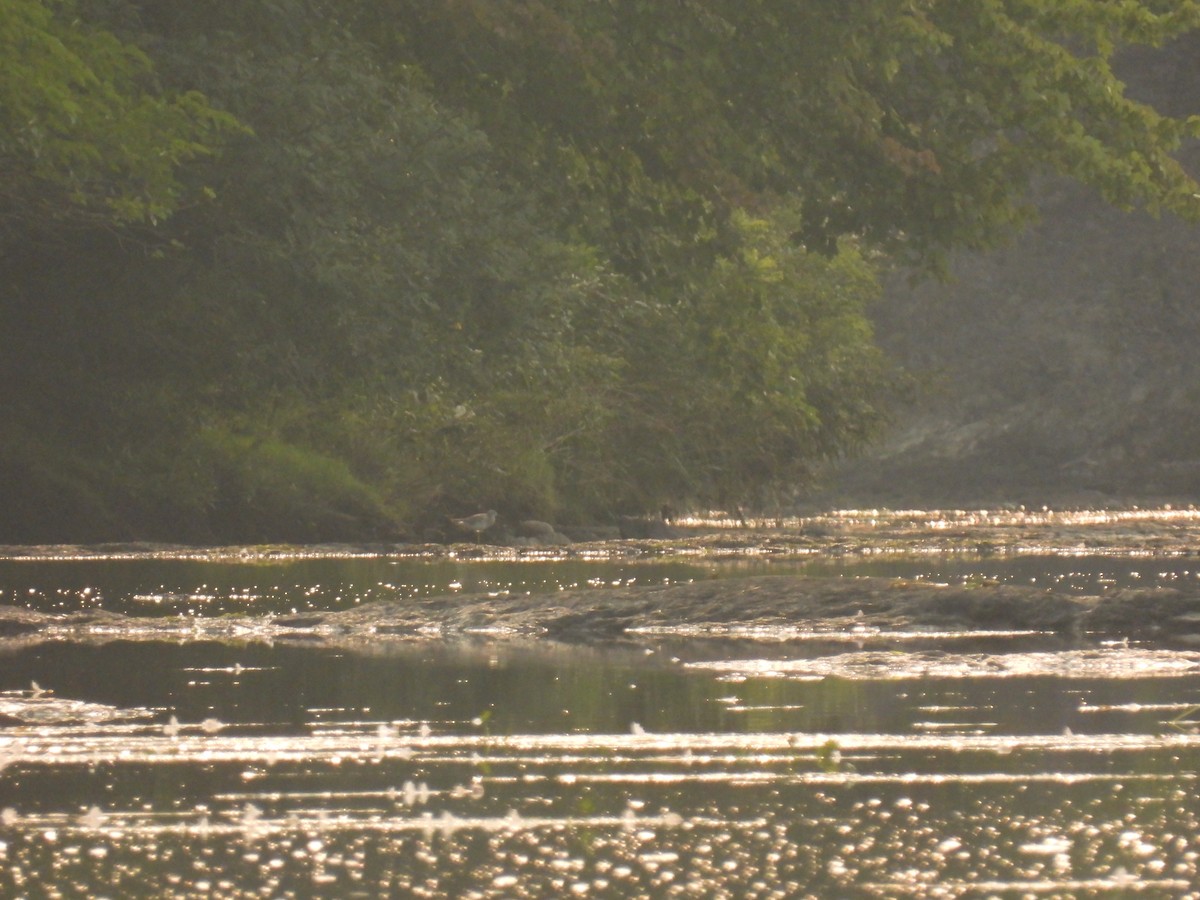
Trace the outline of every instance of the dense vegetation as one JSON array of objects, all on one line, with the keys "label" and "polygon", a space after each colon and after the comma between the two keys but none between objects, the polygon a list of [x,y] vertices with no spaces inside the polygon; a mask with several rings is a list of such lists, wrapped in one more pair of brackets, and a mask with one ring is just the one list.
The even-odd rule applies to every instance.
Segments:
[{"label": "dense vegetation", "polygon": [[1127,42],[1155,44],[1200,25],[1200,5],[1190,0],[927,0],[755,0],[238,0],[0,0],[0,541],[137,537],[235,541],[410,534],[446,515],[494,506],[506,517],[595,518],[677,504],[761,503],[804,482],[813,463],[858,449],[881,423],[896,379],[876,348],[865,311],[877,294],[875,271],[884,260],[937,267],[948,248],[988,246],[1024,220],[1030,179],[1052,169],[1097,186],[1111,202],[1195,215],[1199,190],[1169,155],[1197,127],[1126,99],[1108,61]]}]

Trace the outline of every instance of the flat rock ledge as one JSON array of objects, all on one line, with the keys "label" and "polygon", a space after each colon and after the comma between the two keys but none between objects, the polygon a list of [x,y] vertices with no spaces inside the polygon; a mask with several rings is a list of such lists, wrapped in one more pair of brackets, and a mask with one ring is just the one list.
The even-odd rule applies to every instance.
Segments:
[{"label": "flat rock ledge", "polygon": [[846,580],[771,576],[678,584],[571,590],[539,595],[457,595],[371,602],[348,610],[277,616],[225,616],[208,619],[132,617],[101,611],[54,614],[0,605],[0,644],[34,640],[261,640],[341,643],[349,639],[387,640],[474,634],[522,635],[569,641],[603,641],[635,636],[639,632],[677,629],[691,636],[722,635],[760,629],[792,629],[831,634],[870,630],[886,635],[889,631],[1049,632],[1088,640],[1123,639],[1200,647],[1200,595],[1169,589],[1114,590],[1098,597],[1068,596],[1033,587],[988,584],[951,586],[881,578]]}]

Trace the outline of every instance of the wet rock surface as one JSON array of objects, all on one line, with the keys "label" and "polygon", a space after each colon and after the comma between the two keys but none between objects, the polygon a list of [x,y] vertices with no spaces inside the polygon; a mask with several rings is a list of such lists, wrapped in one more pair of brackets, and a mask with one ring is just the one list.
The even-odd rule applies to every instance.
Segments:
[{"label": "wet rock surface", "polygon": [[[100,607],[77,612],[36,611],[26,605],[0,606],[0,644],[54,640],[268,640],[338,643],[414,639],[454,634],[526,635],[573,641],[610,641],[648,630],[680,630],[699,636],[748,629],[789,629],[824,634],[875,631],[1039,631],[1086,638],[1200,645],[1200,582],[1189,575],[1200,546],[1200,509],[1051,510],[1016,507],[987,510],[839,510],[801,517],[742,520],[716,515],[687,518],[678,538],[579,541],[556,547],[508,547],[485,544],[433,545],[283,545],[244,547],[181,547],[145,544],[0,548],[0,558],[13,565],[169,562],[248,566],[292,565],[313,560],[365,560],[398,565],[576,562],[603,567],[648,562],[683,561],[695,571],[733,575],[680,581],[488,593],[397,596],[390,583],[347,610],[316,606],[277,616],[263,610],[209,615],[165,616]],[[822,577],[803,574],[742,576],[724,565],[817,564],[851,573],[860,562],[873,564],[893,558],[975,560],[994,573],[1021,567],[1022,560],[1072,560],[1080,557],[1161,562],[1181,579],[1171,584],[1121,585],[1101,580],[1051,590],[1052,579],[1014,581],[962,574],[950,584],[885,577]],[[522,524],[531,537],[552,535],[551,524],[532,521]],[[175,598],[165,589],[154,597]],[[1047,573],[1034,561],[1032,572]]]},{"label": "wet rock surface", "polygon": [[881,632],[961,629],[973,631],[1044,631],[1093,639],[1126,639],[1189,645],[1200,645],[1200,595],[1171,589],[1118,590],[1101,597],[1068,596],[1033,587],[1006,585],[940,585],[885,578],[829,579],[788,576],[765,576],[671,585],[569,590],[543,595],[456,595],[370,602],[349,610],[282,616],[225,616],[206,619],[132,617],[101,611],[54,614],[0,605],[0,642],[58,639],[83,640],[149,639],[325,641],[336,644],[347,638],[409,639],[457,634],[534,635],[566,641],[606,641],[648,630],[679,629],[700,637],[706,632],[723,635],[739,629],[794,629],[832,634],[867,629]]},{"label": "wet rock surface", "polygon": [[613,638],[641,630],[677,628],[726,634],[732,628],[791,628],[833,633],[857,629],[892,631],[965,629],[977,631],[1037,631],[1095,637],[1189,641],[1193,632],[1200,643],[1200,597],[1175,591],[1125,590],[1106,597],[1070,597],[1037,588],[1006,585],[950,586],[881,578],[862,578],[851,581],[783,576],[766,576],[666,586],[635,586],[601,591],[584,589],[530,597],[444,597],[373,604],[342,612],[275,621],[282,627],[399,633],[485,631],[539,633],[551,638],[578,640]]}]

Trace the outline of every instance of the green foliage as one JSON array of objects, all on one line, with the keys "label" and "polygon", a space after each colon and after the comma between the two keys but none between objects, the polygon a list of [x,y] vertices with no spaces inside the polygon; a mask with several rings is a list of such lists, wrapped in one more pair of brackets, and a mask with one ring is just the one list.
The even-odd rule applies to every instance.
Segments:
[{"label": "green foliage", "polygon": [[[877,294],[873,261],[884,251],[928,262],[949,246],[988,244],[1021,218],[1029,179],[1049,167],[1098,185],[1114,201],[1194,213],[1196,188],[1168,155],[1195,128],[1125,99],[1107,63],[1126,41],[1161,42],[1200,23],[1198,5],[1007,0],[923,2],[565,0],[554,5],[524,0],[352,0],[333,9],[318,0],[170,3],[141,0],[7,0],[0,4],[0,207],[4,223],[0,312],[0,397],[10,421],[0,451],[8,502],[0,527],[12,539],[83,519],[79,533],[217,540],[307,539],[412,534],[444,517],[494,506],[503,517],[582,518],[651,509],[661,504],[768,503],[804,484],[815,461],[853,451],[874,433],[895,378],[875,348],[865,312]],[[27,517],[52,505],[36,530]]]},{"label": "green foliage", "polygon": [[377,492],[356,477],[344,461],[273,437],[233,434],[215,427],[200,434],[205,457],[212,467],[217,490],[209,516],[213,532],[238,542],[260,542],[272,539],[311,541],[332,533],[369,534],[390,519]]},{"label": "green foliage", "polygon": [[12,230],[89,214],[118,222],[155,222],[168,216],[185,197],[178,175],[179,166],[207,154],[238,125],[232,117],[210,106],[203,95],[193,90],[164,95],[153,85],[151,61],[140,49],[117,39],[111,32],[80,23],[70,0],[3,0],[0,9],[0,221]]},{"label": "green foliage", "polygon": [[875,348],[865,310],[878,294],[873,271],[849,243],[831,259],[807,252],[789,239],[796,222],[782,211],[769,220],[736,213],[729,226],[738,243],[730,254],[717,259],[703,282],[634,321],[622,341],[628,360],[619,415],[614,416],[604,445],[619,448],[612,464],[621,477],[608,488],[613,507],[635,507],[647,497],[698,504],[766,503],[810,480],[812,464],[860,446],[884,420],[876,404],[888,385],[889,370]]},{"label": "green foliage", "polygon": [[0,439],[0,493],[4,498],[4,512],[0,519],[0,543],[42,543],[100,541],[123,537],[123,524],[113,513],[109,501],[96,488],[94,467],[85,452],[37,431],[30,431],[10,421]]},{"label": "green foliage", "polygon": [[948,246],[987,246],[1027,216],[1025,198],[1031,175],[1048,168],[1091,183],[1117,204],[1141,203],[1195,216],[1200,210],[1194,184],[1169,155],[1185,135],[1196,135],[1200,120],[1174,122],[1127,98],[1109,63],[1114,48],[1131,42],[1157,44],[1200,25],[1200,5],[1193,0],[1165,3],[1038,0],[843,3],[838,0],[712,0],[533,3],[464,0],[448,5],[400,4],[404,33],[418,36],[399,47],[430,74],[440,92],[478,112],[491,133],[521,156],[547,143],[583,156],[583,188],[601,193],[614,231],[642,234],[670,220],[705,218],[704,212],[767,203],[778,193],[801,197],[804,205],[800,235],[809,248],[832,251],[842,235],[854,234],[912,259],[933,260]]}]

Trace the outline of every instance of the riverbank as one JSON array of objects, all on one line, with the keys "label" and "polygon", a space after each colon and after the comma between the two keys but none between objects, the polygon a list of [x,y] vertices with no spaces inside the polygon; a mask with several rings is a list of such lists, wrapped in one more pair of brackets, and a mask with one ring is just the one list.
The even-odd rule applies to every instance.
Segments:
[{"label": "riverbank", "polygon": [[460,560],[466,562],[567,559],[592,561],[655,558],[717,559],[908,554],[959,554],[1002,555],[1098,553],[1116,556],[1164,555],[1191,556],[1200,549],[1200,508],[1178,507],[1096,509],[1011,506],[991,509],[836,509],[799,516],[755,518],[744,524],[735,517],[718,512],[681,518],[673,527],[673,537],[589,539],[546,545],[494,543],[397,543],[391,542],[276,544],[217,546],[139,542],[84,544],[0,545],[0,560],[49,561],[186,559],[203,562],[266,562],[305,559],[393,558],[400,560]]}]

